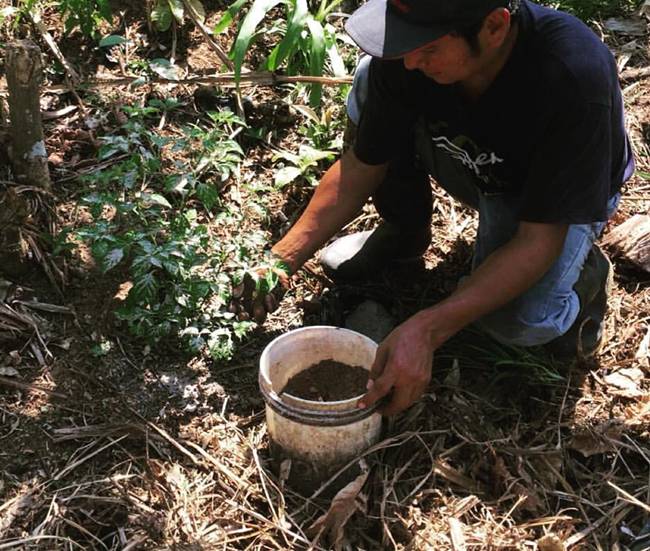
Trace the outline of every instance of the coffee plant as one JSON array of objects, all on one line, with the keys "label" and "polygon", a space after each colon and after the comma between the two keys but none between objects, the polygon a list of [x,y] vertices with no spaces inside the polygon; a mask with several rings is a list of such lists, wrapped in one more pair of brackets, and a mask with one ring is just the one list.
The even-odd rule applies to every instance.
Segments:
[{"label": "coffee plant", "polygon": [[[233,128],[244,124],[229,111],[209,113],[209,123],[186,126],[181,137],[172,140],[149,129],[146,123],[160,114],[162,104],[153,100],[144,108],[127,108],[129,119],[116,133],[103,137],[99,155],[100,160],[122,159],[85,179],[84,183],[90,191],[83,200],[94,221],[76,232],[76,237],[89,244],[92,255],[101,271],[108,272],[122,265],[128,273],[128,295],[115,314],[134,334],[154,343],[168,336],[177,336],[192,351],[207,350],[214,359],[226,359],[232,354],[234,345],[255,324],[228,311],[232,287],[259,262],[266,240],[262,232],[242,231],[245,221],[254,212],[264,214],[264,205],[253,199],[236,209],[219,195],[225,183],[237,176],[243,153],[239,145],[229,137]],[[216,220],[217,224],[206,225],[207,220]]]}]

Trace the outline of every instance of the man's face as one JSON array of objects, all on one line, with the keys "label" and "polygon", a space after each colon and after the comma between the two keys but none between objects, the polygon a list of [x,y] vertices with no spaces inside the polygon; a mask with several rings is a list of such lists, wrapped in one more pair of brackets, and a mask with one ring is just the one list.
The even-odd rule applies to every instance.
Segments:
[{"label": "man's face", "polygon": [[404,55],[402,59],[406,68],[410,70],[419,70],[428,77],[440,84],[451,84],[467,80],[480,71],[484,65],[483,52],[477,53],[472,51],[469,45],[463,37],[449,34]]}]

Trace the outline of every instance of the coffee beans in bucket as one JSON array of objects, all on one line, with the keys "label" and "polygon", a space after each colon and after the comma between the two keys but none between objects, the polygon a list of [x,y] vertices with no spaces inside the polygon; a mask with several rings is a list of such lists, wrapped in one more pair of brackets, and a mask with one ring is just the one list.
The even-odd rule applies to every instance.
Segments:
[{"label": "coffee beans in bucket", "polygon": [[329,359],[312,365],[290,378],[281,392],[303,399],[315,401],[336,401],[350,399],[365,393],[369,372],[361,366],[352,366]]}]

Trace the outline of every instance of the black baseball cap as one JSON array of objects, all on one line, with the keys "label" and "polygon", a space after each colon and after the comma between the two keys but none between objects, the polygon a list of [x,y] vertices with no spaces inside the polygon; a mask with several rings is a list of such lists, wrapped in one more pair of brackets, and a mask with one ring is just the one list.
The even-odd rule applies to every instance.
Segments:
[{"label": "black baseball cap", "polygon": [[370,0],[351,15],[345,26],[347,32],[360,48],[373,57],[388,58],[402,56],[455,30],[464,25],[472,24],[480,21],[495,8],[504,6],[504,0]]}]

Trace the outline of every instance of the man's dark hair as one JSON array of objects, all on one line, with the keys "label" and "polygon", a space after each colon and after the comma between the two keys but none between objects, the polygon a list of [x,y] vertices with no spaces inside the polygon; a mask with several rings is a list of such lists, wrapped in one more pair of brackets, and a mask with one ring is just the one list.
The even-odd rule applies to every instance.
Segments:
[{"label": "man's dark hair", "polygon": [[[472,53],[476,55],[480,54],[480,47],[478,39],[478,35],[482,27],[484,21],[484,17],[481,20],[460,26],[452,34],[459,36],[465,39],[469,46]],[[504,0],[495,7],[504,7],[508,9],[511,15],[511,21],[517,21],[520,5],[520,0]]]}]

